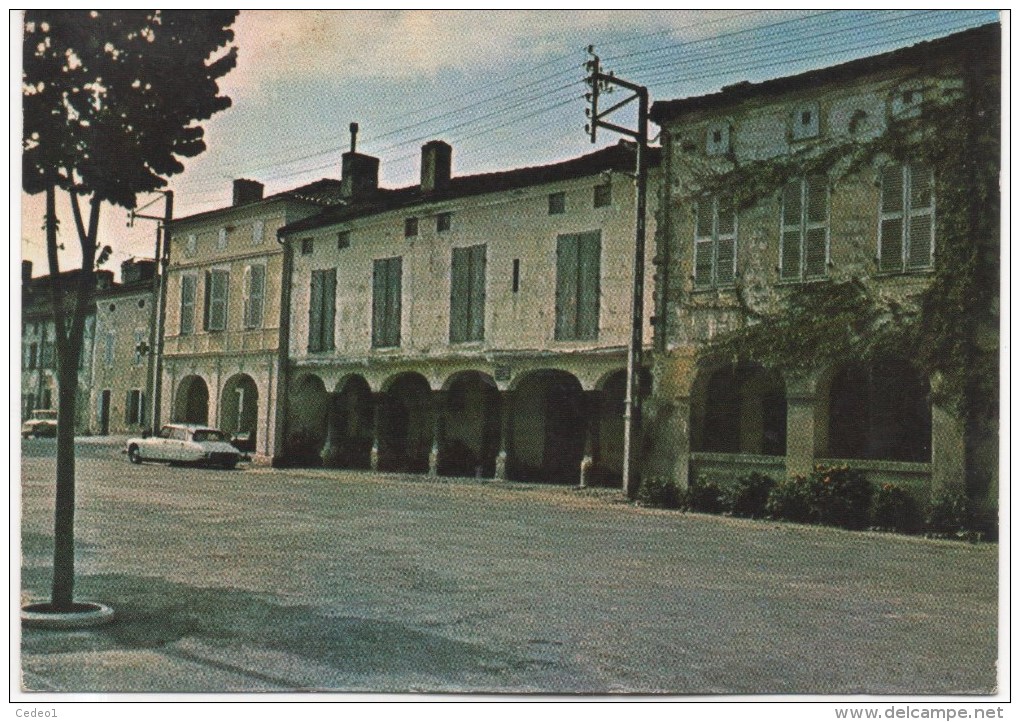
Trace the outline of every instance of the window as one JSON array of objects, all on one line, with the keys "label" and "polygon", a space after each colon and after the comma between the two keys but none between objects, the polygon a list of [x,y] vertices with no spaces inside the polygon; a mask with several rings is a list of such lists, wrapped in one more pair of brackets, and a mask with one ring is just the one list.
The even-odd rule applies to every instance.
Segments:
[{"label": "window", "polygon": [[812,176],[807,178],[791,181],[784,186],[781,222],[780,280],[798,280],[825,277],[829,258],[828,239],[828,185],[826,176]]},{"label": "window", "polygon": [[610,183],[605,183],[594,187],[593,192],[593,208],[609,207],[612,203],[612,187]]},{"label": "window", "polygon": [[557,240],[556,328],[555,335],[556,340],[597,340],[599,327],[601,237],[599,231],[579,234],[561,235]]},{"label": "window", "polygon": [[125,408],[125,423],[129,425],[144,424],[144,406],[145,400],[143,391],[139,389],[132,389],[127,392],[127,396]]},{"label": "window", "polygon": [[694,287],[708,287],[732,284],[735,278],[737,233],[735,209],[731,198],[706,196],[698,201],[695,237],[694,256]]},{"label": "window", "polygon": [[312,255],[314,248],[314,242],[312,238],[305,238],[301,240],[301,251],[302,255]]},{"label": "window", "polygon": [[137,307],[142,310],[145,306],[145,299],[139,299],[137,303]]},{"label": "window", "polygon": [[815,137],[819,135],[819,111],[817,103],[808,103],[794,108],[791,119],[791,136],[793,140],[801,140]]},{"label": "window", "polygon": [[343,250],[349,248],[351,244],[351,231],[342,231],[337,234],[337,250]]},{"label": "window", "polygon": [[227,304],[229,277],[229,272],[225,270],[214,270],[206,272],[204,329],[208,331],[225,331],[227,320]]},{"label": "window", "polygon": [[485,288],[486,280],[486,246],[482,244],[464,248],[454,248],[452,252],[450,309],[450,343],[481,341],[484,337]]},{"label": "window", "polygon": [[931,169],[921,164],[890,165],[881,170],[881,215],[878,244],[879,272],[890,272],[930,268],[933,261],[934,235],[934,212],[933,177]]},{"label": "window", "polygon": [[373,291],[372,346],[377,348],[396,347],[400,345],[401,337],[401,313],[402,257],[374,260],[373,279]]},{"label": "window", "polygon": [[549,194],[548,199],[548,215],[556,215],[565,213],[565,193],[562,192]]},{"label": "window", "polygon": [[515,293],[519,292],[520,286],[520,259],[514,259],[512,269],[512,292]]},{"label": "window", "polygon": [[418,219],[413,217],[409,218],[406,218],[404,222],[404,234],[405,238],[417,237],[418,233]]},{"label": "window", "polygon": [[263,313],[265,289],[265,265],[253,265],[245,268],[243,280],[243,320],[245,329],[251,329],[260,328],[263,323]]},{"label": "window", "polygon": [[193,275],[182,275],[181,280],[180,335],[188,335],[194,333],[194,325],[195,305],[197,293],[197,276]]},{"label": "window", "polygon": [[264,243],[264,221],[260,220],[256,220],[253,224],[252,235],[252,240],[253,244],[258,245]]},{"label": "window", "polygon": [[436,227],[437,233],[447,232],[451,229],[452,219],[452,213],[448,212],[441,213],[436,216]]},{"label": "window", "polygon": [[197,234],[189,234],[187,237],[185,252],[185,255],[189,257],[196,255],[197,251]]},{"label": "window", "polygon": [[146,339],[145,341],[146,333],[142,330],[136,330],[134,333],[135,346],[134,344],[134,364],[139,366],[142,362],[143,354],[143,349],[145,349]]},{"label": "window", "polygon": [[218,232],[217,243],[217,249],[222,250],[226,248],[228,239],[228,233],[226,228],[220,228]]},{"label": "window", "polygon": [[105,337],[104,354],[104,362],[107,367],[112,367],[114,362],[116,334],[112,331],[108,331]]},{"label": "window", "polygon": [[308,352],[329,351],[335,349],[334,338],[336,275],[336,269],[312,270],[310,289]]},{"label": "window", "polygon": [[722,155],[728,153],[730,149],[730,128],[728,123],[721,123],[709,126],[706,135],[706,153],[709,155]]}]

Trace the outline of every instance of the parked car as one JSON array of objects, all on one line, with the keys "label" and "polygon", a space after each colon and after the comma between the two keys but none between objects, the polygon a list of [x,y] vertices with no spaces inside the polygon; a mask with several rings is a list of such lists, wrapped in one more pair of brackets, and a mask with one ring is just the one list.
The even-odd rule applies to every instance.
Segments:
[{"label": "parked car", "polygon": [[229,442],[229,436],[222,431],[202,425],[188,424],[169,424],[162,427],[158,435],[131,438],[127,441],[126,450],[129,460],[137,465],[145,461],[154,461],[184,464],[198,464],[233,469],[243,457],[240,451]]},{"label": "parked car", "polygon": [[55,437],[57,433],[57,410],[49,409],[37,409],[32,412],[30,416],[22,425],[21,431],[23,438],[46,436],[50,436]]}]

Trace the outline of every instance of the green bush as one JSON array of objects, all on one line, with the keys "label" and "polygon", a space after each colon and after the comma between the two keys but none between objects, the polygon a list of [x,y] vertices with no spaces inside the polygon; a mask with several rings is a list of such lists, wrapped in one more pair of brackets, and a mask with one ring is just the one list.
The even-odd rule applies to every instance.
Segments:
[{"label": "green bush", "polygon": [[765,510],[770,517],[805,523],[817,522],[814,500],[815,494],[812,489],[810,479],[802,475],[797,475],[780,481],[772,488],[769,494]]},{"label": "green bush", "polygon": [[723,490],[718,480],[708,474],[701,474],[689,484],[685,497],[685,506],[692,511],[708,513],[721,513],[724,509]]},{"label": "green bush", "polygon": [[966,495],[960,491],[942,490],[934,495],[928,507],[925,519],[925,526],[928,534],[939,537],[954,537],[961,536],[972,529],[973,514],[970,501]]},{"label": "green bush", "polygon": [[722,502],[725,510],[738,517],[760,518],[766,515],[766,506],[771,491],[776,485],[775,480],[757,472],[753,472],[739,478],[735,484],[728,487],[723,491]]},{"label": "green bush", "polygon": [[893,531],[910,534],[919,532],[923,524],[921,509],[914,496],[900,485],[886,483],[877,489],[872,504],[872,525],[881,530]]},{"label": "green bush", "polygon": [[665,508],[675,509],[681,507],[681,494],[675,482],[671,478],[651,476],[641,480],[637,495],[637,500],[644,505]]},{"label": "green bush", "polygon": [[845,465],[838,467],[817,467],[811,478],[811,485],[814,492],[818,521],[823,524],[843,527],[849,529],[865,529],[868,525],[873,488],[860,470],[851,469]]}]

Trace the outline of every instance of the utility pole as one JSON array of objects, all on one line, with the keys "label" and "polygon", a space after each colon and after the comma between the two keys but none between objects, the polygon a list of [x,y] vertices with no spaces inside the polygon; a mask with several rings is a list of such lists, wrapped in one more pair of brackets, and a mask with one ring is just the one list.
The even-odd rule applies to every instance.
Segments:
[{"label": "utility pole", "polygon": [[157,221],[155,253],[156,273],[150,325],[150,340],[148,346],[148,380],[147,384],[150,388],[150,414],[149,421],[153,435],[159,432],[161,405],[161,387],[166,289],[166,275],[168,267],[171,235],[170,230],[173,214],[173,191],[156,191],[164,195],[165,205],[163,217],[138,213],[133,210],[129,212],[128,227],[133,226],[134,219],[139,218]]},{"label": "utility pole", "polygon": [[[644,287],[648,130],[648,92],[646,87],[637,85],[603,72],[593,46],[588,46],[590,58],[584,65],[589,72],[585,82],[591,87],[585,97],[591,107],[585,109],[589,122],[585,128],[593,144],[596,140],[596,132],[599,127],[633,138],[637,144],[635,177],[636,195],[636,215],[631,335],[627,359],[627,378],[624,423],[623,477],[622,486],[625,494],[630,495],[633,491],[633,481],[636,476],[635,449],[641,437],[641,382],[644,310]],[[605,118],[635,101],[638,106],[637,127],[633,129],[609,122]],[[605,110],[599,110],[599,97],[602,92],[611,93],[616,86],[633,93]]]}]

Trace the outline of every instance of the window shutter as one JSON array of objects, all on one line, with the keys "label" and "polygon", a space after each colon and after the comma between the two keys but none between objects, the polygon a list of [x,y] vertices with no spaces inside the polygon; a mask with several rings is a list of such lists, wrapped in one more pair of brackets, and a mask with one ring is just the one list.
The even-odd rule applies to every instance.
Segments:
[{"label": "window shutter", "polygon": [[134,392],[130,390],[126,392],[124,420],[125,425],[129,425],[132,421],[133,396]]},{"label": "window shutter", "polygon": [[399,346],[401,342],[401,318],[402,272],[402,257],[389,259],[387,285],[387,345],[395,347]]},{"label": "window shutter", "polygon": [[696,286],[706,286],[711,285],[712,279],[712,266],[713,240],[710,238],[705,240],[697,240],[695,243],[695,262],[694,282]]},{"label": "window shutter", "polygon": [[252,306],[251,292],[253,267],[247,266],[244,270],[242,281],[243,315],[243,324],[244,328],[251,328]]},{"label": "window shutter", "polygon": [[733,282],[735,276],[736,260],[736,215],[732,198],[722,197],[717,200],[716,282],[720,284],[728,284]]},{"label": "window shutter", "polygon": [[826,275],[826,257],[827,233],[824,227],[807,229],[805,236],[804,272],[804,277],[816,277]]},{"label": "window shutter", "polygon": [[881,220],[880,241],[880,251],[879,268],[883,273],[902,269],[902,253],[903,221],[901,217]]},{"label": "window shutter", "polygon": [[909,234],[907,252],[907,267],[912,268],[928,268],[932,262],[933,228],[933,207],[932,192],[933,180],[931,170],[922,164],[912,164],[909,170],[910,192],[910,209]]},{"label": "window shutter", "polygon": [[560,235],[557,240],[557,274],[556,297],[556,315],[555,338],[559,340],[573,339],[576,335],[577,301],[577,291],[578,236],[573,235]]},{"label": "window shutter", "polygon": [[901,213],[903,209],[903,169],[897,165],[884,167],[881,174],[882,208],[882,213]]},{"label": "window shutter", "polygon": [[470,308],[470,319],[469,338],[475,341],[483,340],[484,336],[485,303],[486,293],[486,244],[474,246],[471,250],[471,267],[470,290],[471,301]]},{"label": "window shutter", "polygon": [[807,213],[806,220],[808,224],[826,223],[828,215],[828,185],[826,176],[813,176],[807,179]]},{"label": "window shutter", "polygon": [[209,330],[222,330],[226,329],[227,297],[229,274],[225,271],[213,270],[210,275],[211,284],[209,308]]},{"label": "window shutter", "polygon": [[470,300],[469,274],[470,248],[454,248],[452,252],[451,267],[451,296],[450,341],[456,343],[466,341],[468,337],[468,307]]},{"label": "window shutter", "polygon": [[323,290],[322,285],[322,277],[319,271],[312,271],[310,286],[309,309],[309,325],[308,348],[309,352],[321,351],[322,323],[321,311]]},{"label": "window shutter", "polygon": [[250,328],[260,328],[263,324],[263,317],[265,290],[265,266],[261,265],[251,266],[251,280],[250,295],[251,307]]},{"label": "window shutter", "polygon": [[185,335],[194,333],[194,310],[196,293],[197,277],[192,275],[185,275],[181,277],[181,302],[180,325],[180,334]]},{"label": "window shutter", "polygon": [[203,324],[203,329],[208,331],[210,327],[211,303],[212,274],[209,270],[205,272],[204,297]]},{"label": "window shutter", "polygon": [[696,238],[710,238],[713,234],[713,201],[711,197],[703,197],[697,204],[697,212]]},{"label": "window shutter", "polygon": [[578,314],[576,339],[581,340],[593,340],[598,339],[600,307],[600,267],[601,245],[600,232],[581,234],[578,241]]},{"label": "window shutter", "polygon": [[802,195],[802,184],[800,180],[787,183],[783,190],[782,227],[780,269],[780,276],[783,280],[800,278],[801,242]]},{"label": "window shutter", "polygon": [[322,271],[322,297],[320,346],[320,350],[333,350],[335,346],[335,317],[336,295],[336,269]]}]

